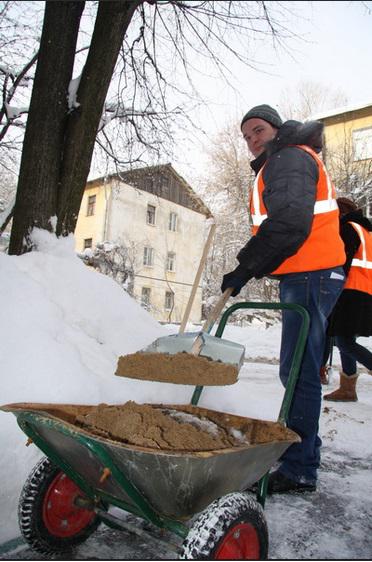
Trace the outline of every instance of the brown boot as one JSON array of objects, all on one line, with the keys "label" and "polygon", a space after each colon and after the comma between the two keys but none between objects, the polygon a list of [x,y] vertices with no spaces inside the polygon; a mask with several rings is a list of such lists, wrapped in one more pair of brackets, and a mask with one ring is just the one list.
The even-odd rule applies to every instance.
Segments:
[{"label": "brown boot", "polygon": [[322,385],[327,385],[329,382],[329,367],[325,366],[322,366],[320,369],[320,380]]},{"label": "brown boot", "polygon": [[340,371],[340,388],[329,394],[323,396],[324,400],[337,401],[356,401],[358,400],[356,392],[356,385],[358,374],[351,375],[347,375]]}]

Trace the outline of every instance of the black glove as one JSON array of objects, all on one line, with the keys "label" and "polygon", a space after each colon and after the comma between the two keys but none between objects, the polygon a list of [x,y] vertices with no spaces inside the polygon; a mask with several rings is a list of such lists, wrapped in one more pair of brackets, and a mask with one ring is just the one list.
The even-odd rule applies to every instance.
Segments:
[{"label": "black glove", "polygon": [[253,276],[246,270],[240,265],[236,269],[231,272],[224,275],[221,287],[222,292],[229,288],[234,288],[234,291],[232,293],[232,297],[237,296],[240,292],[242,288]]}]

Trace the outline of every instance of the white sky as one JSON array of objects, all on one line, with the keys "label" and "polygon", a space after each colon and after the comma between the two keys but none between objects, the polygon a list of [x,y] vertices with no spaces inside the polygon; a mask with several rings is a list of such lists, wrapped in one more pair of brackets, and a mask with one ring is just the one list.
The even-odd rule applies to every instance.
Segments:
[{"label": "white sky", "polygon": [[[238,123],[245,112],[254,105],[262,103],[277,105],[283,92],[289,87],[294,92],[303,81],[316,82],[332,90],[340,90],[345,93],[351,105],[363,104],[372,101],[372,75],[370,71],[372,50],[372,0],[362,1],[287,1],[282,2],[286,15],[284,20],[288,28],[299,36],[285,41],[286,48],[274,48],[268,36],[263,41],[256,39],[251,42],[249,54],[258,64],[258,70],[248,69],[224,52],[223,61],[231,71],[231,78],[228,85],[211,68],[207,69],[204,59],[192,61],[196,67],[216,77],[207,79],[201,72],[197,78],[196,85],[206,102],[206,106],[190,112],[190,116],[207,134],[191,133],[191,139],[185,139],[181,131],[175,144],[174,167],[190,182],[196,174],[204,174],[204,149],[210,142],[209,138],[225,126],[227,122],[234,120]],[[84,29],[86,20],[90,21],[86,12],[90,12],[93,3],[88,3],[82,20]],[[23,2],[20,9],[26,11],[32,2]],[[94,170],[90,177],[99,175],[105,170]],[[273,2],[269,2],[270,9],[277,10]],[[43,2],[36,2],[37,6],[42,10]],[[84,35],[81,44],[86,44]]]},{"label": "white sky", "polygon": [[209,104],[193,115],[194,119],[207,133],[204,139],[200,136],[193,141],[181,146],[175,162],[176,169],[188,176],[194,166],[202,173],[204,159],[200,156],[204,145],[208,145],[208,137],[224,127],[227,122],[235,120],[238,122],[247,110],[256,104],[267,103],[275,107],[279,102],[282,94],[288,87],[294,92],[301,82],[307,81],[319,83],[326,88],[337,91],[341,90],[348,98],[349,104],[354,105],[372,102],[372,73],[370,72],[372,56],[372,2],[348,1],[316,1],[312,2],[282,2],[296,13],[288,23],[288,27],[296,32],[298,37],[287,42],[287,50],[273,48],[270,42],[256,46],[253,54],[255,59],[263,63],[263,72],[247,69],[232,59],[227,62],[236,78],[228,85],[219,78],[199,80],[198,84]]},{"label": "white sky", "polygon": [[[0,323],[1,404],[21,401],[84,404],[123,403],[130,399],[143,403],[190,403],[193,388],[188,386],[132,380],[114,376],[118,356],[138,350],[159,336],[178,331],[174,326],[162,327],[111,279],[88,268],[75,256],[73,237],[57,240],[51,233],[38,231],[35,236],[40,250],[20,256],[9,256],[0,252],[0,308],[4,321]],[[277,498],[268,501],[265,509],[278,550],[271,554],[280,559],[309,558],[306,541],[293,542],[294,529],[298,536],[313,536],[312,559],[353,559],[370,557],[370,522],[371,498],[363,496],[364,490],[372,488],[370,432],[372,416],[372,377],[363,374],[358,384],[359,403],[331,403],[327,413],[322,412],[321,431],[326,458],[331,467],[347,461],[338,482],[332,469],[320,472],[320,493],[340,494],[340,502],[346,502],[350,518],[348,532],[344,532],[344,521],[335,528],[317,528],[301,505],[302,498]],[[278,357],[281,326],[277,324],[267,330],[257,325],[244,328],[228,325],[224,334],[225,338],[245,345],[247,357],[267,358],[266,362],[245,363],[234,386],[204,388],[199,405],[209,408],[262,419],[275,420],[279,411],[283,390],[278,379],[277,366],[269,361]],[[17,509],[19,494],[28,474],[41,455],[35,446],[25,447],[26,437],[18,427],[14,415],[0,411],[0,545],[19,536]],[[361,343],[371,345],[371,339],[361,338]],[[346,476],[351,465],[353,478]],[[121,543],[119,558],[124,556]],[[291,513],[291,506],[298,510]],[[196,332],[197,327],[188,328]]]}]

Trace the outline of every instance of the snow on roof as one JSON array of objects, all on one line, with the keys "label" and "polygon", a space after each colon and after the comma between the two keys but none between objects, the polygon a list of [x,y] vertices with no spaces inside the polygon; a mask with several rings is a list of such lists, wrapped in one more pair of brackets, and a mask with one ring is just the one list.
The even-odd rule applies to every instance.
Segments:
[{"label": "snow on roof", "polygon": [[320,112],[311,116],[310,120],[316,120],[323,119],[334,116],[359,110],[365,108],[372,107],[372,100],[361,104],[344,106],[337,108]]}]

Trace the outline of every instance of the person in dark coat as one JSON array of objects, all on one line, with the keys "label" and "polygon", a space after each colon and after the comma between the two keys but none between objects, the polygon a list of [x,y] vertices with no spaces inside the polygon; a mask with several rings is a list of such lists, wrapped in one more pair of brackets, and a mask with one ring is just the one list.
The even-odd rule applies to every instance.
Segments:
[{"label": "person in dark coat", "polygon": [[[329,325],[329,336],[335,337],[335,345],[339,348],[342,368],[340,375],[340,387],[333,392],[324,396],[324,400],[339,401],[357,401],[356,385],[358,377],[357,368],[357,362],[366,367],[368,373],[372,375],[372,353],[356,341],[359,336],[372,336],[372,224],[352,200],[342,197],[337,199],[340,212],[340,233],[345,245],[347,259],[343,269],[347,277],[344,289],[340,296],[332,313]],[[357,285],[360,289],[355,289],[355,284],[348,286],[348,280],[353,261],[357,253],[361,251],[364,242],[365,260],[364,267],[359,266],[359,274],[363,280],[361,285]],[[355,226],[360,225],[359,233]]]},{"label": "person in dark coat", "polygon": [[[297,304],[306,308],[310,317],[310,329],[287,421],[289,427],[301,437],[301,442],[290,446],[280,459],[280,466],[268,477],[268,493],[301,492],[316,491],[317,473],[320,463],[321,440],[318,434],[321,399],[320,371],[328,318],[343,288],[345,277],[342,267],[345,261],[344,245],[339,234],[339,212],[334,188],[322,161],[318,155],[322,148],[323,124],[317,121],[306,123],[291,120],[283,123],[275,109],[264,103],[249,110],[243,118],[241,125],[242,134],[254,159],[250,164],[257,176],[251,190],[250,213],[253,234],[237,255],[238,267],[224,275],[221,290],[233,289],[232,296],[236,296],[247,282],[254,277],[275,276],[279,281],[280,301],[285,304]],[[282,333],[279,374],[282,384],[287,387],[295,348],[301,325],[301,318],[297,311],[283,308],[282,317]],[[324,250],[325,239],[328,246]]]}]

